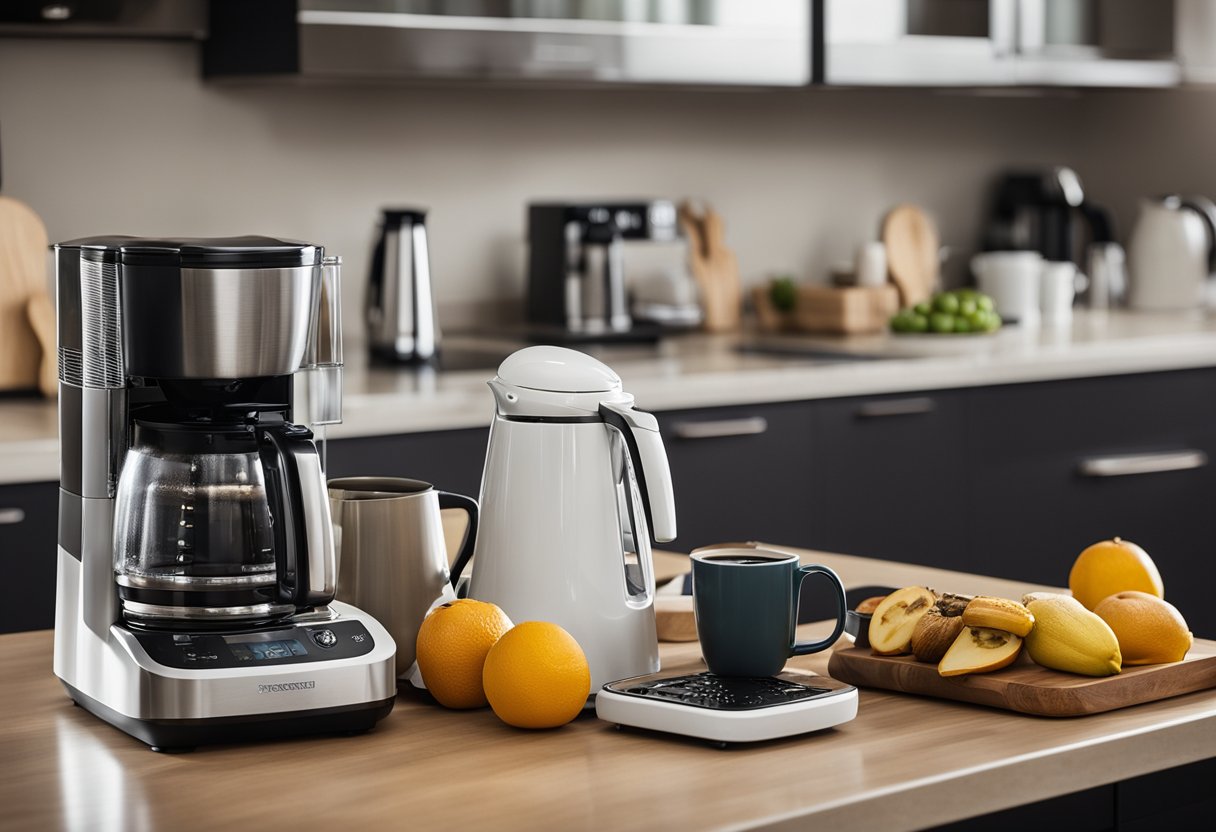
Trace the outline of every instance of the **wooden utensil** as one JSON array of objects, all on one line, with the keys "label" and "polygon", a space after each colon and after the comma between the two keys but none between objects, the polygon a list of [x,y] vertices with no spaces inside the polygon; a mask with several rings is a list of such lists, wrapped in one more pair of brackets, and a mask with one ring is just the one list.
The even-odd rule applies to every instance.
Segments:
[{"label": "wooden utensil", "polygon": [[679,207],[679,221],[689,245],[689,269],[698,285],[703,312],[703,328],[711,332],[726,332],[738,330],[740,324],[742,295],[737,260],[734,254],[725,244],[724,224],[720,215],[707,205],[702,205],[699,209],[686,199]]},{"label": "wooden utensil", "polygon": [[1008,668],[991,673],[947,678],[940,676],[935,665],[920,662],[909,656],[894,657],[876,656],[867,649],[852,647],[834,651],[827,666],[831,677],[862,687],[873,687],[979,704],[1033,715],[1057,717],[1093,714],[1216,687],[1216,642],[1198,640],[1182,662],[1126,668],[1118,675],[1097,678],[1053,671],[1034,664],[1025,655]]},{"label": "wooden utensil", "polygon": [[39,382],[39,359],[41,351],[38,340],[27,316],[27,306],[34,293],[46,291],[46,255],[48,239],[45,227],[35,212],[23,203],[7,197],[0,197],[0,390],[8,390],[34,388]]},{"label": "wooden utensil", "polygon": [[890,277],[899,289],[903,306],[910,306],[929,298],[939,284],[940,272],[940,238],[934,222],[921,207],[911,204],[901,204],[892,209],[882,221],[881,238],[886,248]]},{"label": "wooden utensil", "polygon": [[43,395],[48,398],[56,398],[58,390],[58,358],[56,342],[56,318],[54,306],[50,297],[44,290],[32,295],[27,305],[27,319],[37,338],[42,352],[39,370],[38,386]]}]

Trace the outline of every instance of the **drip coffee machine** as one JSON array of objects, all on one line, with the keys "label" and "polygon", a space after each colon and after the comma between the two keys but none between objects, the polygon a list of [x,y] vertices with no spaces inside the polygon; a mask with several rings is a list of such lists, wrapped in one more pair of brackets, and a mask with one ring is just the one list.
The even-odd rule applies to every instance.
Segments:
[{"label": "drip coffee machine", "polygon": [[57,244],[61,477],[54,670],[75,703],[159,750],[188,748],[203,743],[369,729],[392,709],[395,694],[394,641],[374,618],[334,599],[337,568],[326,486],[312,430],[293,422],[300,398],[313,426],[340,422],[341,341],[337,258],[326,258],[320,246],[270,238],[158,239],[99,237]]}]

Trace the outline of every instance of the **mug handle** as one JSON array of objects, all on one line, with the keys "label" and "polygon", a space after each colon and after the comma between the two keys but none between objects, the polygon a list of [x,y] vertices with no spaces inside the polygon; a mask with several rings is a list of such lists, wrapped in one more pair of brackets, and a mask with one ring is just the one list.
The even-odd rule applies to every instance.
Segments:
[{"label": "mug handle", "polygon": [[438,490],[437,494],[440,509],[456,508],[464,510],[468,516],[468,525],[458,553],[450,571],[450,582],[453,587],[457,586],[461,574],[468,562],[473,556],[479,517],[479,507],[477,501],[467,496]]},{"label": "mug handle", "polygon": [[831,647],[840,637],[845,627],[846,603],[845,590],[839,577],[832,569],[821,565],[805,565],[798,568],[799,576],[793,587],[795,615],[796,620],[802,582],[811,574],[820,573],[826,576],[836,590],[837,608],[837,618],[834,630],[826,639],[813,642],[795,642],[792,646],[792,655],[799,656],[821,651]]}]

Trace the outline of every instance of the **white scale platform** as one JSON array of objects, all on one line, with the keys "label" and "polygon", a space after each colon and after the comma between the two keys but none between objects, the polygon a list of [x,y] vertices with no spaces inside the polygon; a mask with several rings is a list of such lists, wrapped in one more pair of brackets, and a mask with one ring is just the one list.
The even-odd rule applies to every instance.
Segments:
[{"label": "white scale platform", "polygon": [[599,718],[619,725],[682,735],[724,744],[763,741],[816,731],[848,722],[857,715],[858,693],[854,687],[825,676],[787,671],[774,677],[756,678],[721,677],[704,673],[660,673],[608,683],[596,696],[596,713]]}]

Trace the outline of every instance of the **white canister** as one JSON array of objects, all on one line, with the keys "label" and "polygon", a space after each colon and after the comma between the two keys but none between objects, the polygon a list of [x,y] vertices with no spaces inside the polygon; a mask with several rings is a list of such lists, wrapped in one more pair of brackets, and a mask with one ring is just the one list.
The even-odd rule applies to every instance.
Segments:
[{"label": "white canister", "polygon": [[880,241],[872,241],[861,244],[857,249],[854,268],[856,285],[872,287],[883,286],[888,282],[888,269],[885,245]]},{"label": "white canister", "polygon": [[982,252],[971,259],[971,268],[976,277],[979,290],[993,299],[996,310],[1006,323],[1035,327],[1040,321],[1040,286],[1043,261],[1039,253],[1031,251]]}]

